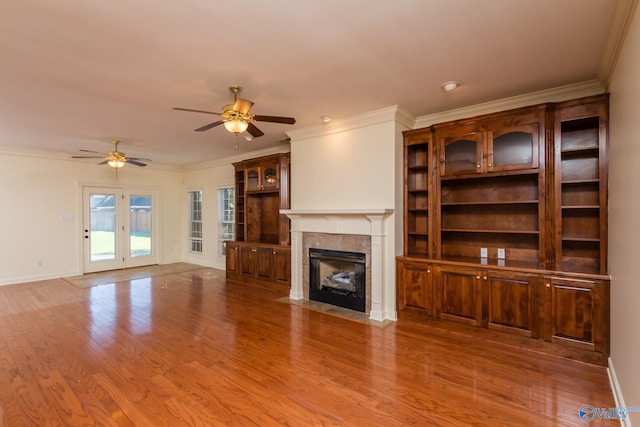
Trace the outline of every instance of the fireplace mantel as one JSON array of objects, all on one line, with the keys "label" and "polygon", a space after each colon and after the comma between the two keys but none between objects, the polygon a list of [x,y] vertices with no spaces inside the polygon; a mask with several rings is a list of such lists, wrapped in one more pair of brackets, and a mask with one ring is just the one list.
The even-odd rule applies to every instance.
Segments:
[{"label": "fireplace mantel", "polygon": [[[383,280],[386,255],[385,250],[386,245],[385,240],[386,234],[384,224],[384,219],[393,213],[393,209],[310,210],[281,210],[280,213],[288,216],[291,220],[291,264],[292,274],[291,281],[290,300],[303,300],[303,282],[302,271],[303,255],[302,233],[315,233],[366,235],[371,237],[371,309],[369,315],[370,319],[379,321],[390,320],[395,320],[395,312],[387,313],[383,308],[383,300],[386,293],[384,280]],[[385,285],[395,287],[395,283]]]}]

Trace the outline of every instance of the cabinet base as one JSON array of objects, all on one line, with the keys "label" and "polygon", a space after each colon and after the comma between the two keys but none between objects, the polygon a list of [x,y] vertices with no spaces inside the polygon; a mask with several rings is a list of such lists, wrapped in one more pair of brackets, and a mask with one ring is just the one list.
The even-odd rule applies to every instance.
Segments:
[{"label": "cabinet base", "polygon": [[607,357],[605,354],[577,348],[569,347],[540,339],[534,339],[524,336],[520,336],[505,332],[473,326],[458,322],[428,317],[423,310],[410,307],[406,308],[398,312],[398,322],[406,321],[444,330],[453,333],[468,335],[472,339],[481,339],[500,343],[506,345],[515,347],[519,350],[538,352],[553,356],[565,358],[591,364],[602,366],[607,366]]}]

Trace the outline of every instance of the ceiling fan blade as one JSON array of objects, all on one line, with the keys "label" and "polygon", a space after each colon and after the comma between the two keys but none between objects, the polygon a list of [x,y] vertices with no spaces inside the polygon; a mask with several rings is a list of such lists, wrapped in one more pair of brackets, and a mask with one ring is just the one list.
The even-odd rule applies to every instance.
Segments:
[{"label": "ceiling fan blade", "polygon": [[145,163],[143,163],[133,160],[129,158],[125,162],[133,165],[142,167],[147,166]]},{"label": "ceiling fan blade", "polygon": [[106,153],[103,153],[95,151],[83,149],[79,149],[78,151],[89,153],[104,154]]},{"label": "ceiling fan blade", "polygon": [[198,132],[202,131],[205,131],[212,128],[217,126],[223,123],[224,122],[223,120],[219,120],[219,121],[214,122],[196,129],[194,130]]},{"label": "ceiling fan blade", "polygon": [[95,159],[104,158],[104,156],[71,156],[72,158],[85,159]]},{"label": "ceiling fan blade", "polygon": [[126,159],[131,160],[145,162],[152,162],[152,160],[147,158],[129,157]]},{"label": "ceiling fan blade", "polygon": [[288,117],[269,116],[259,115],[254,115],[253,118],[256,121],[270,122],[286,124],[295,124],[296,122],[294,118]]},{"label": "ceiling fan blade", "polygon": [[247,132],[249,133],[254,137],[259,137],[264,135],[265,134],[252,123],[250,121],[248,125]]},{"label": "ceiling fan blade", "polygon": [[221,113],[206,111],[202,110],[190,109],[177,107],[173,107],[174,110],[190,112],[194,112],[208,114],[218,115],[222,115]]},{"label": "ceiling fan blade", "polygon": [[108,160],[105,160],[103,161],[97,164],[99,165],[103,165],[108,163]]},{"label": "ceiling fan blade", "polygon": [[248,100],[237,98],[234,105],[232,110],[239,112],[243,114],[248,114],[248,113],[250,109],[254,104],[254,103]]}]

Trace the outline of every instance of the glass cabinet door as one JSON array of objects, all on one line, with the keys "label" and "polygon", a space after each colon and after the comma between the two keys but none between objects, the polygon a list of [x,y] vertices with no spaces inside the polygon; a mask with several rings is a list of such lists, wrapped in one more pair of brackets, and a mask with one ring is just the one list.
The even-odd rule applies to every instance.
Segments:
[{"label": "glass cabinet door", "polygon": [[262,184],[262,188],[265,190],[278,189],[279,183],[278,168],[274,166],[273,167],[269,166],[265,166],[263,169]]},{"label": "glass cabinet door", "polygon": [[448,137],[443,139],[443,150],[441,150],[441,175],[453,175],[484,172],[482,157],[484,141],[482,133],[472,133],[465,135]]},{"label": "glass cabinet door", "polygon": [[245,175],[246,173],[245,179],[246,191],[260,191],[261,187],[260,176],[260,168],[258,167],[245,168]]},{"label": "glass cabinet door", "polygon": [[538,126],[534,124],[490,133],[491,148],[488,154],[487,166],[489,171],[502,170],[519,169],[523,168],[538,167]]}]

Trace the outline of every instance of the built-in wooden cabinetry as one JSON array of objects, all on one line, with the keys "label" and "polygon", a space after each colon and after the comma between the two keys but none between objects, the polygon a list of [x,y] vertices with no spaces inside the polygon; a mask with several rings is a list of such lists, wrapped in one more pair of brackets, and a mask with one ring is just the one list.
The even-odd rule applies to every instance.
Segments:
[{"label": "built-in wooden cabinetry", "polygon": [[254,242],[246,242],[228,241],[226,244],[226,272],[228,280],[242,281],[255,280],[290,285],[291,275],[290,246],[272,245]]},{"label": "built-in wooden cabinetry", "polygon": [[236,180],[236,241],[226,241],[226,279],[239,281],[254,280],[276,283],[289,284],[291,275],[290,258],[290,222],[286,216],[280,214],[280,210],[290,208],[289,190],[290,184],[290,154],[284,153],[247,160],[234,164]]},{"label": "built-in wooden cabinetry", "polygon": [[405,168],[404,255],[397,259],[397,298],[399,310],[417,310],[427,316],[495,331],[498,336],[516,336],[529,338],[518,343],[585,361],[604,364],[608,355],[609,313],[609,281],[606,262],[607,210],[607,154],[608,96],[602,95],[565,102],[545,104],[444,123],[405,132],[404,161]]}]

